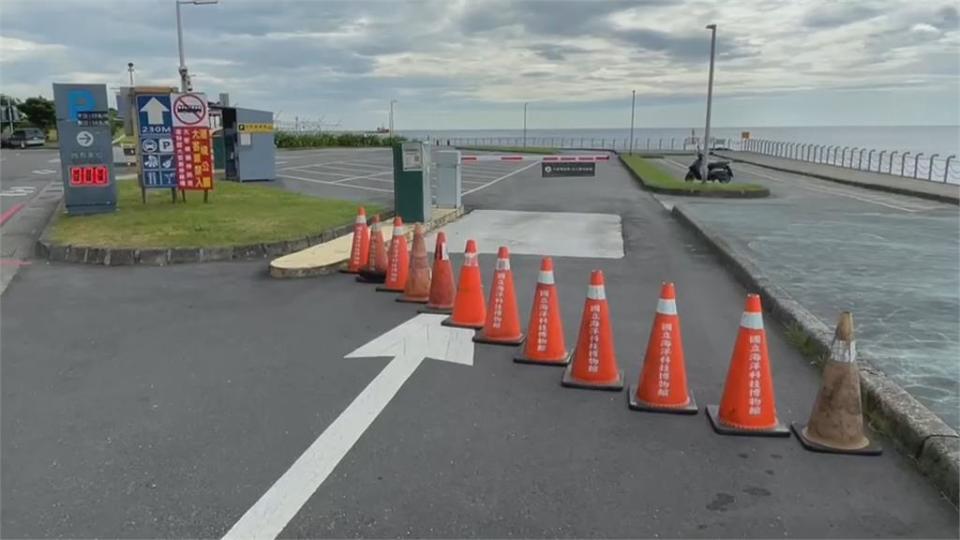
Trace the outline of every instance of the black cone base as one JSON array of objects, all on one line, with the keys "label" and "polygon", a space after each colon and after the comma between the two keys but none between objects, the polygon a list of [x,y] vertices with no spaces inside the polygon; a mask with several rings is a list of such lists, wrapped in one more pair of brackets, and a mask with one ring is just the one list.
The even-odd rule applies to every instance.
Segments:
[{"label": "black cone base", "polygon": [[808,450],[816,452],[859,455],[876,456],[882,454],[882,447],[872,441],[865,447],[857,449],[846,449],[830,447],[809,439],[804,432],[806,425],[798,423],[792,423],[791,427],[794,433],[804,447]]},{"label": "black cone base", "polygon": [[662,413],[677,414],[694,415],[698,413],[698,407],[695,401],[692,391],[688,391],[688,397],[689,401],[687,405],[676,407],[668,407],[656,406],[640,401],[636,399],[636,386],[630,386],[628,390],[628,405],[630,409],[638,411]]},{"label": "black cone base", "polygon": [[566,368],[560,383],[566,387],[596,390],[602,390],[618,392],[624,389],[624,378],[622,369],[619,371],[617,380],[609,383],[593,383],[576,380],[572,376],[572,372],[573,364],[571,363]]},{"label": "black cone base", "polygon": [[791,431],[779,421],[773,428],[764,430],[749,430],[728,426],[720,422],[719,417],[719,407],[716,405],[707,405],[705,409],[708,418],[713,428],[718,434],[740,436],[780,437],[789,437]]}]

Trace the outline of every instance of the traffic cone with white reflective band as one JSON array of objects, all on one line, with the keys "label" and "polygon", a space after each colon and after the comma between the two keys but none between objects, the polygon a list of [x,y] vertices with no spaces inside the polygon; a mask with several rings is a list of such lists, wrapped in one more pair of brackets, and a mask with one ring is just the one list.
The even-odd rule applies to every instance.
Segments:
[{"label": "traffic cone with white reflective band", "polygon": [[807,424],[793,423],[791,427],[804,447],[811,451],[868,455],[878,455],[882,453],[882,448],[868,439],[864,432],[859,373],[856,356],[852,313],[843,312],[838,322],[831,348],[831,353],[823,367],[822,382]]},{"label": "traffic cone with white reflective band", "polygon": [[697,406],[687,386],[684,353],[679,316],[678,316],[674,283],[663,283],[638,385],[629,388],[628,399],[629,407],[635,410],[684,414],[697,414]]},{"label": "traffic cone with white reflective band", "polygon": [[769,361],[766,335],[764,329],[760,297],[755,294],[748,294],[727,376],[720,405],[708,405],[705,410],[714,430],[721,434],[736,435],[778,436],[789,437],[789,430],[777,419],[773,382]]},{"label": "traffic cone with white reflective band", "polygon": [[523,334],[521,330],[512,271],[510,265],[508,247],[502,246],[498,250],[498,254],[494,276],[488,303],[484,327],[473,339],[475,342],[508,345],[519,345],[523,340]]},{"label": "traffic cone with white reflective band", "polygon": [[386,246],[384,241],[378,214],[373,219],[370,230],[369,253],[366,265],[362,268],[356,278],[357,281],[371,283],[382,283],[385,278],[387,266]]},{"label": "traffic cone with white reflective band", "polygon": [[441,231],[437,233],[429,296],[427,305],[418,311],[425,313],[452,313],[456,291],[453,279],[453,272],[447,249],[445,234]]},{"label": "traffic cone with white reflective band", "polygon": [[358,274],[368,262],[369,250],[370,234],[364,207],[359,207],[353,231],[353,237],[351,250],[347,268],[341,270],[341,272]]},{"label": "traffic cone with white reflective band", "polygon": [[560,314],[558,293],[554,277],[553,263],[551,257],[543,257],[534,296],[527,332],[527,336],[522,345],[520,353],[514,360],[523,363],[563,366],[569,364],[570,354],[566,347],[562,319]]},{"label": "traffic cone with white reflective band", "polygon": [[482,278],[478,262],[477,246],[475,240],[468,240],[466,246],[463,265],[460,271],[460,277],[451,316],[444,320],[441,324],[449,326],[480,329],[484,326],[486,314]]},{"label": "traffic cone with white reflective band", "polygon": [[409,266],[409,256],[407,243],[402,220],[400,216],[394,217],[393,233],[388,252],[388,262],[384,285],[377,287],[377,291],[388,292],[403,292],[407,281]]},{"label": "traffic cone with white reflective band", "polygon": [[395,299],[399,302],[418,303],[427,303],[431,286],[431,271],[426,252],[424,233],[422,225],[416,224],[414,230],[412,250],[408,275],[402,297]]},{"label": "traffic cone with white reflective band", "polygon": [[580,327],[579,336],[571,362],[565,370],[561,382],[564,386],[580,388],[619,391],[623,389],[623,373],[618,366],[608,305],[606,300],[603,273],[599,270],[594,270],[591,275]]}]

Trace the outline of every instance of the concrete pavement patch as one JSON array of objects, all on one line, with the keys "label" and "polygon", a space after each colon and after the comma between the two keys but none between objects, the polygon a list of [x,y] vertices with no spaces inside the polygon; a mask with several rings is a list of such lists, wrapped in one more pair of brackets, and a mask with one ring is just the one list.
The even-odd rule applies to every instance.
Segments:
[{"label": "concrete pavement patch", "polygon": [[[957,505],[958,499],[958,461],[960,454],[957,450],[958,434],[938,417],[897,384],[871,365],[868,358],[861,358],[860,372],[864,411],[875,427],[887,433],[906,455],[917,460],[919,468]],[[675,205],[671,213],[682,223],[690,228],[711,246],[718,257],[744,285],[757,291],[762,296],[765,309],[786,326],[794,325],[802,331],[820,359],[829,354],[832,333],[828,327],[782,289],[772,282],[752,261],[750,257],[713,232],[680,205]]]}]

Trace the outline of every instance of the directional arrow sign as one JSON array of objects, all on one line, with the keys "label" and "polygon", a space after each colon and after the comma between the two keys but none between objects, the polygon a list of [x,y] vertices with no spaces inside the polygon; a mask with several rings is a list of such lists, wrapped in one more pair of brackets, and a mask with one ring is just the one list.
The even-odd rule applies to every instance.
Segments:
[{"label": "directional arrow sign", "polygon": [[157,99],[153,97],[139,110],[147,113],[148,124],[152,125],[159,124],[164,124],[164,120],[163,113],[168,112],[169,108],[164,105]]},{"label": "directional arrow sign", "polygon": [[389,363],[296,461],[240,519],[223,538],[242,540],[276,538],[333,470],[422,362],[428,358],[472,366],[474,353],[473,330],[440,326],[446,315],[420,314],[348,354],[345,358],[378,357],[393,357]]},{"label": "directional arrow sign", "polygon": [[78,144],[84,147],[88,147],[92,145],[94,141],[94,137],[92,133],[88,131],[81,131],[77,133],[76,138]]}]

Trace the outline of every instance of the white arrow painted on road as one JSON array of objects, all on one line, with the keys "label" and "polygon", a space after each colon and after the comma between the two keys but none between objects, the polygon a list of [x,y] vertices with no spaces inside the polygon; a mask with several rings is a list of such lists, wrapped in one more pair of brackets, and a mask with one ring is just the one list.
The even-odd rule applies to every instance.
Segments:
[{"label": "white arrow painted on road", "polygon": [[330,474],[423,361],[428,358],[473,366],[474,346],[472,339],[474,330],[446,327],[439,325],[448,315],[420,314],[348,354],[345,358],[380,357],[394,357],[387,365],[296,461],[240,519],[225,535],[224,539],[275,539]]},{"label": "white arrow painted on road", "polygon": [[153,96],[140,110],[147,113],[147,123],[151,125],[158,124],[163,124],[163,113],[169,111],[169,109]]}]

